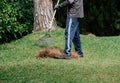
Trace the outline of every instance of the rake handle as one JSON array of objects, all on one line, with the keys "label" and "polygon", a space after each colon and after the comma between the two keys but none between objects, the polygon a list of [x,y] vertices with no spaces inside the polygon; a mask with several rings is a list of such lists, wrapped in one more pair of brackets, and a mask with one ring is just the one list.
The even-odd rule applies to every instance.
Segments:
[{"label": "rake handle", "polygon": [[[53,14],[53,16],[50,22],[50,26],[48,30],[48,31],[50,35],[50,32],[52,25],[56,12],[56,9]],[[58,0],[56,5],[58,5],[60,1],[61,0]]]}]

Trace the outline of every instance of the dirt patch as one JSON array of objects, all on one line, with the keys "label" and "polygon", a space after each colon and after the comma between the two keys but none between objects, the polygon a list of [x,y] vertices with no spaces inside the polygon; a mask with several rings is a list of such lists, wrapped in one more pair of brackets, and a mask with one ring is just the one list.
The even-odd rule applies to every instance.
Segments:
[{"label": "dirt patch", "polygon": [[[47,48],[43,48],[37,55],[36,58],[52,58],[56,56],[60,56],[60,55],[64,54],[63,50],[58,49],[60,48],[52,47],[45,47]],[[71,54],[71,58],[76,58],[76,59],[81,57],[77,54],[77,53],[72,51]]]},{"label": "dirt patch", "polygon": [[86,32],[85,34],[84,32],[84,35],[96,37],[96,35],[90,32]]}]

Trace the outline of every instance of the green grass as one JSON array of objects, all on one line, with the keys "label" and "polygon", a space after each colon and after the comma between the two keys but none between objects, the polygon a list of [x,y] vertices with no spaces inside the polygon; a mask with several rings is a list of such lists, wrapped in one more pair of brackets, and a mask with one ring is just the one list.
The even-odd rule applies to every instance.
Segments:
[{"label": "green grass", "polygon": [[[45,59],[36,59],[35,56],[42,48],[35,45],[36,41],[41,37],[44,36],[45,32],[35,32],[31,34],[13,42],[0,45],[0,83],[120,83],[120,36],[108,37],[93,37],[82,35],[81,36],[82,47],[83,49],[84,54],[84,58],[79,59],[61,60],[49,58]],[[64,49],[64,29],[60,29],[56,31],[52,31],[52,33],[51,34],[54,40],[55,44],[54,46]],[[72,47],[73,51],[74,47]]]}]

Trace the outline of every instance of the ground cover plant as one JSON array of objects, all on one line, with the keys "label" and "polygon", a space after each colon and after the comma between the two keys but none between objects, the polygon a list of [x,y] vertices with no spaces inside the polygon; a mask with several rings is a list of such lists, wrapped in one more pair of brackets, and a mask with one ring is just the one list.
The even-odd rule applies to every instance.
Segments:
[{"label": "ground cover plant", "polygon": [[[10,43],[2,44],[0,46],[0,83],[120,83],[120,70],[119,72],[120,66],[120,37],[118,36],[104,37],[94,37],[83,35],[81,33],[81,39],[83,50],[85,57],[79,59],[61,60],[51,58],[41,59],[36,59],[35,57],[39,50],[43,49],[44,48],[38,46],[35,44],[37,40],[41,37],[45,35],[46,32],[35,32],[33,33],[28,35],[18,40],[14,41]],[[64,47],[64,29],[59,29],[56,31],[52,31],[51,34],[54,40],[54,46],[59,47],[57,48],[63,49]]]}]

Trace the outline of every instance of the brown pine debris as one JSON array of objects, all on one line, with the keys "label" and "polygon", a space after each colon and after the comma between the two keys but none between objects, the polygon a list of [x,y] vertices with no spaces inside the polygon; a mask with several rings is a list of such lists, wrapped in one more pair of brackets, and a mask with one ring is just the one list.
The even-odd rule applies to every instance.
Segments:
[{"label": "brown pine debris", "polygon": [[[37,55],[36,58],[52,58],[56,56],[59,56],[64,54],[63,50],[58,49],[60,48],[52,47],[48,47],[44,48],[41,50],[40,51]],[[71,54],[71,58],[75,58],[76,59],[81,57],[77,54],[77,53],[72,51]]]}]

